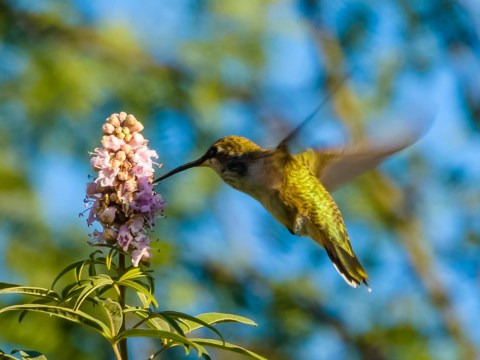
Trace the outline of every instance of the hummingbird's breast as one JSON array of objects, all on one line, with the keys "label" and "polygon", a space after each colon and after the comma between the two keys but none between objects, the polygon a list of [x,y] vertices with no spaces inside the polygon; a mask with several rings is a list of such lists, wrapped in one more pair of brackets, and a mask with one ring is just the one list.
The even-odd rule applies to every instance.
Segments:
[{"label": "hummingbird's breast", "polygon": [[[266,209],[270,213],[281,223],[288,228],[292,230],[292,222],[293,216],[285,206],[281,198],[281,190],[283,186],[284,178],[283,160],[274,152],[269,153],[264,152],[262,156],[256,156],[252,158],[246,159],[241,174],[237,171],[233,172],[227,170],[219,173],[222,177],[224,181],[234,188],[251,196],[261,203]],[[235,167],[240,167],[239,164],[234,163]],[[233,165],[229,164],[227,169]]]}]

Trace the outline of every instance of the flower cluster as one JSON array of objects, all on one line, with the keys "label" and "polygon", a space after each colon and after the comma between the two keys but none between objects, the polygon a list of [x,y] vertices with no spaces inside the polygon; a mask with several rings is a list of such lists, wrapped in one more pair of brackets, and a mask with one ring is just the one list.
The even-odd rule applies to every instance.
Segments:
[{"label": "flower cluster", "polygon": [[102,148],[96,148],[91,155],[91,164],[97,175],[94,181],[87,184],[87,203],[91,206],[87,222],[89,226],[97,220],[102,226],[102,231],[95,230],[93,233],[94,243],[116,245],[131,255],[133,265],[138,266],[139,262],[149,263],[151,256],[151,251],[147,230],[153,227],[155,219],[162,214],[165,204],[160,195],[153,192],[152,184],[154,171],[152,158],[156,159],[158,156],[154,150],[150,150],[147,145],[147,141],[140,132],[145,128],[134,116],[122,112],[118,114],[112,114],[103,125]]}]

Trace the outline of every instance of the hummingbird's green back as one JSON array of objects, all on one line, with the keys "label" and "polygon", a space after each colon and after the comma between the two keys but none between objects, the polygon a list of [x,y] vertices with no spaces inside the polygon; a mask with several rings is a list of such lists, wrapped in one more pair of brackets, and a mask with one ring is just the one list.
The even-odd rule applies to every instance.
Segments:
[{"label": "hummingbird's green back", "polygon": [[308,150],[302,153],[290,156],[285,165],[284,172],[284,179],[281,191],[281,199],[289,211],[296,214],[293,220],[293,232],[299,235],[307,235],[311,237],[325,248],[330,258],[339,272],[351,285],[358,286],[362,281],[366,283],[367,277],[366,273],[353,252],[342,216],[335,202],[330,194],[321,183],[312,170],[315,166],[318,159],[316,159],[317,154],[312,150]]}]

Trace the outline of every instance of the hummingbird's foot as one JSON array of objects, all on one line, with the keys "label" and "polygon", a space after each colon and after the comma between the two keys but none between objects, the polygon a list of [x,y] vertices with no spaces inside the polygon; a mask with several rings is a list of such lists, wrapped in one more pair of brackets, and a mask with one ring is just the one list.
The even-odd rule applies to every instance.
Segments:
[{"label": "hummingbird's foot", "polygon": [[292,233],[296,235],[303,236],[308,234],[307,227],[308,218],[304,215],[302,214],[298,214],[295,219]]}]

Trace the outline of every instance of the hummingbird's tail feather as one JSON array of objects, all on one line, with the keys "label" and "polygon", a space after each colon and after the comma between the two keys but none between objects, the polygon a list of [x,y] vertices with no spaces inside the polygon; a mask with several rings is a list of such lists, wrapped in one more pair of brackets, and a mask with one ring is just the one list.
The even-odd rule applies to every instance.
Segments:
[{"label": "hummingbird's tail feather", "polygon": [[348,238],[345,232],[346,238],[342,241],[331,241],[334,239],[327,240],[327,236],[323,231],[319,231],[312,223],[308,223],[307,226],[309,236],[326,250],[327,254],[337,271],[347,283],[349,285],[353,287],[358,287],[363,283],[367,286],[369,293],[371,290],[368,283],[368,276],[358,259],[351,248]]},{"label": "hummingbird's tail feather", "polygon": [[369,291],[371,290],[368,284],[368,276],[366,272],[355,255],[351,255],[341,247],[335,244],[330,244],[325,247],[326,251],[335,268],[345,281],[351,286],[356,288],[356,287],[360,286],[362,282],[366,285]]}]

